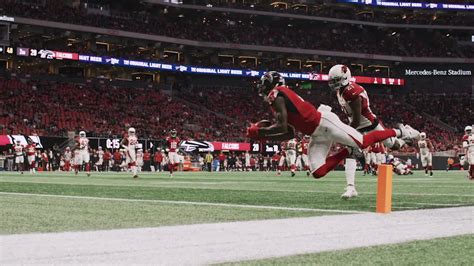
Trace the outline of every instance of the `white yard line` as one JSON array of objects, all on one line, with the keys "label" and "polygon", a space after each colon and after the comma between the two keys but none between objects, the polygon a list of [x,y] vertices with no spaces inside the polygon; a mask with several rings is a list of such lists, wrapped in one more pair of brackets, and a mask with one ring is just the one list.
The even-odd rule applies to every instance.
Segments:
[{"label": "white yard line", "polygon": [[474,207],[461,207],[457,208],[405,211],[382,215],[374,213],[326,216],[255,221],[174,226],[163,227],[98,231],[16,235],[0,236],[0,264],[66,264],[71,265],[98,264],[121,265],[141,264],[166,265],[199,265],[232,261],[259,259],[355,248],[445,237],[474,233]]},{"label": "white yard line", "polygon": [[434,206],[446,206],[450,207],[448,206],[454,207],[461,206],[465,206],[468,204],[456,203],[458,204],[442,203],[420,203],[418,202],[413,204],[417,205],[426,206],[424,205]]},{"label": "white yard line", "polygon": [[[95,186],[130,187],[141,187],[170,188],[193,189],[201,189],[220,190],[224,189],[231,190],[261,191],[262,192],[283,192],[306,193],[315,193],[336,194],[340,194],[341,191],[337,191],[301,190],[281,190],[283,189],[267,190],[252,189],[246,188],[234,189],[226,187],[218,187],[220,188],[212,187],[200,186],[192,187],[182,186],[178,186],[166,183],[150,184],[137,185],[121,184],[105,184],[91,183],[69,182],[58,182],[24,181],[14,181],[20,183],[42,184],[61,185],[78,185]],[[393,193],[393,195],[418,196],[449,196],[470,197],[474,197],[474,194],[461,194],[439,193],[411,193]],[[377,194],[373,192],[368,192],[359,191],[360,194],[375,195]],[[3,182],[12,182],[10,181],[4,181],[0,180],[0,184]],[[197,182],[194,184],[198,185],[201,183]],[[474,192],[474,186],[473,189]]]},{"label": "white yard line", "polygon": [[196,205],[205,206],[233,207],[238,208],[263,209],[279,210],[296,211],[312,211],[316,212],[339,213],[346,213],[350,214],[363,213],[368,213],[370,212],[357,211],[330,209],[303,208],[272,206],[253,205],[233,204],[222,203],[202,202],[183,201],[161,200],[134,199],[118,198],[95,197],[85,196],[58,195],[46,194],[22,193],[4,192],[0,192],[0,196],[1,195],[27,196],[61,198],[95,200],[110,201],[133,202],[157,203],[168,204]]}]

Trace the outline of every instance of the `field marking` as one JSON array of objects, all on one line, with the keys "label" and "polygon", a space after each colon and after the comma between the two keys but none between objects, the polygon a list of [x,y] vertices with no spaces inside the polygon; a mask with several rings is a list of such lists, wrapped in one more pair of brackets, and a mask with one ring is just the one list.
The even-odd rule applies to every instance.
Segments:
[{"label": "field marking", "polygon": [[[447,183],[460,184],[456,182],[451,182],[452,178],[462,178],[460,177],[453,175],[449,177],[404,177],[398,176],[392,181],[399,183],[409,183],[421,181],[431,181],[431,183]],[[288,174],[288,179],[276,178],[276,176],[270,176],[264,175],[259,177],[249,176],[244,177],[240,176],[231,177],[240,179],[235,179],[236,182],[279,182],[283,181],[300,182],[308,182],[312,178],[304,179],[290,179]],[[228,179],[229,178],[220,174],[233,175],[242,174],[245,172],[220,172],[218,173],[212,173],[211,175],[199,173],[186,173],[187,177],[196,178],[201,178],[207,181],[220,180]],[[72,178],[76,177],[71,173],[55,172],[49,173],[40,173],[33,175],[24,175],[24,177],[38,177],[48,175],[48,177],[56,178],[67,177]],[[148,173],[142,172],[141,175],[145,177],[154,177],[163,180],[171,180],[166,173]],[[120,173],[112,172],[100,172],[100,174],[93,174],[91,178],[103,176],[110,176],[114,175],[122,177],[129,177],[130,174],[121,172]],[[319,182],[328,183],[335,182],[339,182],[345,178],[342,176],[333,176],[323,179],[317,181]],[[377,179],[374,176],[373,178],[365,176],[366,180],[360,180],[359,183],[375,183]],[[8,177],[21,176],[13,172],[8,172]],[[81,175],[80,174],[79,178],[86,177]],[[262,179],[263,176],[266,179]],[[232,179],[228,181],[233,181]]]},{"label": "field marking", "polygon": [[[152,184],[148,183],[136,183],[131,186],[156,186],[189,184],[192,185],[199,185],[203,184],[210,185],[217,185],[236,184],[251,185],[257,183],[261,183],[266,185],[271,184],[283,185],[287,183],[276,181],[264,181],[260,180],[248,181],[250,180],[242,181],[197,181],[173,181],[166,179],[157,179],[153,180],[149,179],[140,179],[146,182],[151,181],[158,181]],[[22,180],[14,179],[2,179],[0,176],[0,182],[31,183],[54,184],[64,184],[93,185],[109,185],[109,183],[106,184],[102,183],[86,183],[92,180],[80,179],[76,181],[87,181],[85,182],[78,183],[64,182],[57,182],[58,180],[62,181],[64,177],[47,177],[55,180],[47,181],[30,180],[26,179]],[[450,185],[451,186],[442,185],[436,186],[430,185],[430,188],[466,188],[465,183],[456,183],[452,182],[451,184],[457,184],[456,186]],[[92,179],[95,181],[108,182],[112,181],[113,182],[119,181],[117,184],[111,184],[114,185],[122,185],[118,183],[124,182],[130,181],[130,179],[119,179],[121,180],[113,179],[114,180],[106,179]],[[426,184],[419,183],[413,184],[396,183],[397,186],[424,187],[426,187]],[[332,184],[324,184],[327,186],[340,186],[340,183],[344,181],[342,180],[336,182],[331,182]],[[306,182],[309,184],[316,184],[323,181],[316,181]],[[369,184],[376,184],[376,182],[358,182],[356,183]]]},{"label": "field marking", "polygon": [[0,261],[1,265],[14,264],[59,264],[70,265],[103,264],[119,265],[142,264],[185,265],[197,265],[288,256],[309,253],[315,253],[391,244],[470,234],[474,233],[473,220],[474,207],[451,208],[393,212],[389,214],[380,214],[370,213],[251,221],[169,226],[154,228],[142,228],[59,233],[4,235],[0,236],[0,247],[3,251]]},{"label": "field marking", "polygon": [[84,196],[61,195],[49,194],[22,193],[7,192],[0,192],[0,195],[30,196],[44,197],[65,198],[77,199],[98,200],[111,201],[134,202],[162,203],[167,204],[197,205],[206,206],[233,207],[240,208],[263,209],[277,210],[298,211],[312,211],[316,212],[339,213],[356,214],[367,213],[371,212],[345,210],[329,209],[306,208],[273,206],[255,205],[233,204],[223,203],[201,202],[183,201],[161,200],[133,199],[117,198],[94,197]]},{"label": "field marking", "polygon": [[450,206],[455,207],[466,206],[466,204],[458,203],[457,204],[453,203],[417,203],[419,202],[413,204],[419,205],[423,205],[438,206],[448,206],[448,207]]},{"label": "field marking", "polygon": [[[11,183],[23,183],[40,184],[63,185],[73,185],[96,186],[102,186],[125,187],[142,187],[147,188],[151,187],[160,188],[167,188],[190,189],[198,189],[221,190],[233,190],[231,191],[240,190],[250,191],[269,192],[280,192],[303,193],[315,193],[336,194],[340,193],[343,189],[336,191],[326,191],[310,190],[306,191],[302,190],[283,190],[279,189],[273,190],[263,190],[247,188],[241,188],[237,189],[231,188],[201,187],[170,186],[162,186],[166,184],[145,184],[141,185],[113,184],[82,183],[56,182],[58,183],[53,182],[21,181],[6,181],[0,180],[0,183],[4,182]],[[465,197],[474,197],[474,194],[461,194],[439,193],[415,193],[405,192],[398,193],[396,192],[392,195],[413,196],[442,196]],[[375,195],[377,194],[374,192],[370,192],[359,191],[360,194]],[[196,184],[200,184],[197,181]]]}]

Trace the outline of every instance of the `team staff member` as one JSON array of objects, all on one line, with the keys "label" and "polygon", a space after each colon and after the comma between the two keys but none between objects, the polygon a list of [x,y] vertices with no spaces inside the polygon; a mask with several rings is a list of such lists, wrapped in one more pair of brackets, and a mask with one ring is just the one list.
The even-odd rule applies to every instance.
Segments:
[{"label": "team staff member", "polygon": [[207,169],[210,173],[212,171],[212,167],[213,157],[211,153],[209,152],[208,152],[205,157],[205,161],[207,168]]}]

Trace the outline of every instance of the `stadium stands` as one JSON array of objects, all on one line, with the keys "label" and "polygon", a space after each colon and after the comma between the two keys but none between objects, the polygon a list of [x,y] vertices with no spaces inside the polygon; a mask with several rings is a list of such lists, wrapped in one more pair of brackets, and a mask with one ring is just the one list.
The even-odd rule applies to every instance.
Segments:
[{"label": "stadium stands", "polygon": [[[257,96],[254,89],[247,87],[218,87],[200,86],[182,87],[177,89],[176,96],[172,98],[158,91],[147,89],[135,89],[105,85],[77,85],[38,81],[26,81],[1,79],[0,84],[0,124],[5,126],[1,129],[1,133],[15,133],[63,136],[69,131],[86,130],[90,136],[104,136],[121,135],[126,127],[133,125],[141,137],[163,138],[170,128],[176,128],[184,138],[230,141],[243,141],[245,126],[257,119],[264,119],[272,117],[268,106]],[[428,133],[432,137],[437,150],[451,149],[458,143],[460,135],[444,128],[428,117],[424,113],[438,117],[443,121],[457,128],[467,123],[473,115],[455,106],[470,106],[465,103],[470,98],[454,97],[444,103],[437,98],[427,97],[416,97],[412,95],[383,95],[371,94],[371,105],[374,111],[388,127],[400,122],[408,122],[413,126]],[[333,110],[343,117],[334,96],[325,91],[313,91],[297,90],[304,98],[315,104],[323,103],[333,106]]]},{"label": "stadium stands", "polygon": [[239,14],[223,14],[219,12],[206,13],[190,11],[186,12],[170,12],[163,14],[156,14],[143,11],[140,16],[122,17],[107,16],[87,13],[85,9],[75,9],[64,6],[47,5],[43,7],[23,6],[11,1],[2,1],[0,6],[6,14],[10,15],[84,25],[166,36],[200,41],[300,48],[376,54],[412,56],[457,57],[471,57],[474,53],[470,46],[459,45],[459,40],[467,40],[468,35],[456,32],[437,30],[427,31],[423,29],[396,29],[336,23],[322,23],[318,21],[279,19],[269,20],[265,17]]},{"label": "stadium stands", "polygon": [[[258,119],[269,118],[268,108],[256,95],[253,89],[237,82],[223,86],[214,86],[189,82],[179,83],[182,77],[178,76],[172,96],[156,90],[146,89],[133,89],[108,85],[76,84],[40,81],[0,80],[1,101],[0,112],[0,130],[5,133],[65,135],[67,131],[83,129],[95,136],[120,135],[126,126],[132,125],[138,129],[141,137],[162,138],[170,128],[176,128],[184,138],[207,139],[227,141],[243,141],[245,125]],[[467,31],[457,31],[432,29],[379,27],[321,21],[250,15],[233,12],[227,13],[197,10],[192,8],[177,8],[164,5],[141,6],[126,14],[114,9],[98,14],[82,6],[73,8],[57,0],[57,5],[22,5],[20,1],[0,1],[0,8],[8,15],[174,37],[200,41],[315,49],[374,54],[428,57],[472,58],[474,53],[471,46],[460,44],[470,36]],[[460,133],[465,124],[469,123],[473,114],[469,106],[469,97],[463,89],[456,95],[442,95],[429,89],[406,93],[378,90],[383,96],[371,93],[371,107],[386,125],[393,126],[399,122],[405,122],[433,136],[435,145],[440,150],[451,149],[458,141]],[[454,24],[463,17],[437,13],[433,19],[433,13],[407,11],[390,13],[377,9],[370,13],[361,13],[362,7],[344,6],[344,12],[339,12],[340,6],[327,6],[320,3],[314,8],[304,9],[304,14],[308,15],[381,22],[413,24]],[[142,51],[133,46],[112,50],[102,50],[84,41],[70,44],[68,38],[76,33],[68,32],[55,40],[45,39],[41,31],[35,34],[23,33],[22,38],[12,38],[12,44],[16,47],[37,47],[90,54],[174,62],[172,58],[157,57],[153,45]],[[297,67],[287,64],[287,58],[277,53],[262,53],[261,58],[267,57],[271,60],[261,60],[252,67],[246,67],[237,62],[218,62],[193,56],[198,47],[182,49],[186,58],[181,63],[209,66],[222,65],[229,67],[287,70],[302,70],[301,65]],[[335,111],[339,112],[338,104],[335,97],[324,90],[297,90],[302,96],[315,104],[325,103],[331,105]],[[327,67],[335,62],[348,64],[357,62],[350,59],[327,58],[317,58],[322,63],[318,73],[327,73]],[[382,73],[362,67],[353,69],[353,74],[381,75],[385,77],[393,75],[393,71]],[[256,10],[301,13],[303,9],[291,10],[264,5],[251,7]],[[33,66],[28,69],[29,74],[40,73],[53,73],[44,66]],[[228,6],[228,1],[211,2],[213,6]],[[126,43],[125,39],[117,39],[116,43]],[[213,49],[209,54],[217,54],[219,49]],[[251,8],[236,5],[231,8]],[[51,65],[62,63],[53,60]],[[239,57],[237,48],[233,55]],[[197,4],[210,4],[205,1]]]},{"label": "stadium stands", "polygon": [[[311,1],[314,3],[309,4],[292,1],[286,3],[276,4],[272,5],[273,1],[264,1],[257,3],[246,1],[184,1],[185,4],[194,5],[192,4],[210,7],[220,7],[236,9],[254,10],[278,13],[285,13],[310,16],[335,18],[362,21],[402,24],[420,24],[443,25],[472,25],[474,19],[466,13],[453,11],[449,12],[437,12],[433,10],[424,10],[424,12],[416,12],[420,10],[408,9],[382,8],[376,8],[358,5],[348,4],[332,4],[327,1]],[[435,1],[409,1],[412,2],[449,3],[456,3],[465,4],[465,1],[459,0],[439,0]]]},{"label": "stadium stands", "polygon": [[1,79],[0,84],[0,122],[2,134],[10,133],[33,134],[57,136],[65,136],[67,131],[86,130],[90,136],[103,136],[122,135],[127,127],[131,125],[138,129],[140,137],[157,138],[163,138],[171,127],[177,129],[182,137],[189,138],[230,140],[234,139],[242,139],[242,123],[238,124],[196,107],[192,107],[181,101],[172,99],[156,91],[140,89],[119,88],[107,86],[76,85],[46,82],[31,82],[25,83],[17,79],[9,80]]}]

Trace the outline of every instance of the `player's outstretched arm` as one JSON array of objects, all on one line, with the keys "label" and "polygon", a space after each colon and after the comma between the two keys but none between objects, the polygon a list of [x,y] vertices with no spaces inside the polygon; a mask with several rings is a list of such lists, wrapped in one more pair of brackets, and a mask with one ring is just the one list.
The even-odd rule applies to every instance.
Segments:
[{"label": "player's outstretched arm", "polygon": [[263,127],[259,129],[258,134],[259,137],[262,138],[274,140],[287,140],[293,137],[289,135],[294,135],[294,132],[289,132],[288,128],[287,115],[287,111],[285,103],[285,99],[280,96],[275,99],[272,105],[273,105],[275,112],[276,123],[268,127]]}]

